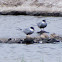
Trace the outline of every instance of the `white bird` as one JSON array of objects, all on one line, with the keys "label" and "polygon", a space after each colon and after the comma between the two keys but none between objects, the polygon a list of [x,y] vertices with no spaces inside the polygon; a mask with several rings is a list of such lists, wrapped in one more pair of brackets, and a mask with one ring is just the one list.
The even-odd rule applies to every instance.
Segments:
[{"label": "white bird", "polygon": [[22,31],[27,35],[31,35],[30,34],[34,33],[34,27],[29,27],[31,28],[27,28]]},{"label": "white bird", "polygon": [[44,29],[47,25],[46,20],[42,20],[41,22],[37,23],[37,25],[39,28],[43,28]]}]

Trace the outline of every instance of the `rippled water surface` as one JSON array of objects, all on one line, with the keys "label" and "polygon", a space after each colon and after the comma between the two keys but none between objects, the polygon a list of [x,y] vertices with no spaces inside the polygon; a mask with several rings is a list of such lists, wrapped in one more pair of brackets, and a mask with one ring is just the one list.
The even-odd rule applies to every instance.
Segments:
[{"label": "rippled water surface", "polygon": [[[57,43],[59,44],[32,44],[28,45],[22,44],[0,44],[0,62],[62,62],[62,43]],[[23,29],[28,27],[33,26],[35,27],[35,31],[34,34],[30,35],[32,36],[35,36],[39,34],[35,33],[41,30],[36,26],[36,23],[40,22],[41,20],[46,19],[46,20],[48,24],[49,25],[45,28],[45,32],[46,31],[50,33],[56,33],[60,35],[62,35],[62,17],[41,17],[27,16],[0,16],[0,38],[9,38],[10,37],[14,38],[17,37],[15,38],[19,37],[17,38],[21,37],[25,37],[26,36],[23,32],[18,30],[18,28],[19,28]]]},{"label": "rippled water surface", "polygon": [[8,37],[6,38],[10,37],[14,38],[15,37],[19,37],[17,38],[21,37],[25,37],[25,34],[21,31],[17,30],[20,28],[22,29],[27,28],[31,26],[34,26],[35,30],[34,34],[31,35],[33,36],[37,35],[37,32],[41,30],[36,26],[38,22],[39,22],[44,19],[46,19],[46,20],[48,24],[48,25],[45,29],[45,31],[52,33],[56,33],[62,35],[62,17],[41,17],[27,16],[0,16],[0,39],[2,37],[3,38],[4,36],[4,38]]},{"label": "rippled water surface", "polygon": [[61,43],[59,44],[32,44],[28,45],[18,44],[0,44],[0,62],[62,62],[62,44]]}]

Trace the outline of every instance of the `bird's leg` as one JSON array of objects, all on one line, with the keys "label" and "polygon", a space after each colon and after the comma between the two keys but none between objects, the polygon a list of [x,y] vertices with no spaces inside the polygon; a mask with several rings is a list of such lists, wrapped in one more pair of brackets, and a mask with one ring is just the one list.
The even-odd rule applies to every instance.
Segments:
[{"label": "bird's leg", "polygon": [[43,30],[44,32],[44,27]]},{"label": "bird's leg", "polygon": [[44,28],[42,28],[41,31],[44,31]]},{"label": "bird's leg", "polygon": [[44,31],[44,28],[42,28],[41,31]]}]

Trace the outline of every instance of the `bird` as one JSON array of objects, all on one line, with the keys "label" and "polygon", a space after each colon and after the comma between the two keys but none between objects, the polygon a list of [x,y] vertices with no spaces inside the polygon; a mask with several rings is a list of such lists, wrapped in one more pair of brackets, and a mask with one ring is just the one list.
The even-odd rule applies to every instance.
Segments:
[{"label": "bird", "polygon": [[26,37],[23,42],[23,43],[30,44],[34,43],[34,40],[31,36],[32,33],[33,35],[34,31],[34,27],[28,27],[30,28],[26,28],[22,31],[26,34]]},{"label": "bird", "polygon": [[26,35],[26,37],[22,43],[30,44],[34,43],[34,40],[30,35],[34,33],[34,27],[31,26],[31,27],[23,29],[19,28],[16,30],[22,30],[22,33],[23,31]]},{"label": "bird", "polygon": [[34,27],[29,27],[31,28],[26,28],[22,31],[27,35],[30,35],[34,33]]},{"label": "bird", "polygon": [[31,27],[23,29],[22,29],[18,27],[17,26],[17,30],[24,32],[26,35],[32,35],[30,34],[34,33],[34,27],[31,26]]},{"label": "bird", "polygon": [[42,20],[41,22],[37,23],[37,25],[39,28],[43,28],[44,31],[44,29],[47,25],[46,20]]}]

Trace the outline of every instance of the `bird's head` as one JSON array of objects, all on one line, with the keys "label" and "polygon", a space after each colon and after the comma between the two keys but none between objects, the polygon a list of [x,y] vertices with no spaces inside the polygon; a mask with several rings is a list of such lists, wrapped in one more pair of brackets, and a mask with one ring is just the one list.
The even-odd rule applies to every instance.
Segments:
[{"label": "bird's head", "polygon": [[46,22],[46,20],[41,20],[44,22]]},{"label": "bird's head", "polygon": [[30,28],[34,30],[34,27],[30,27]]}]

